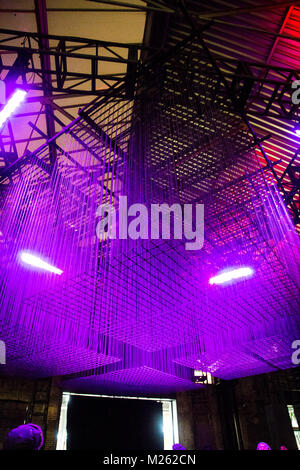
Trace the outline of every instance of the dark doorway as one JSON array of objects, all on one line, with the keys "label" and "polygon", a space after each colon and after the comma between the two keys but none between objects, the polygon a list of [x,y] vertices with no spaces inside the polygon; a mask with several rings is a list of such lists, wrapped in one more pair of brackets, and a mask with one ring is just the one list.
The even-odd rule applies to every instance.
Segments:
[{"label": "dark doorway", "polygon": [[72,395],[68,404],[67,425],[67,449],[70,450],[117,450],[162,450],[164,446],[163,430],[162,403],[149,400],[107,398]]}]

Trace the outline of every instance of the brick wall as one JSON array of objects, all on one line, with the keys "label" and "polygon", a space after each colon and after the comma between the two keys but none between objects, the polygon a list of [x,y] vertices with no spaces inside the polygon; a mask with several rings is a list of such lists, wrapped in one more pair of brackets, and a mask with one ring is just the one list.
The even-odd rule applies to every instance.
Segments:
[{"label": "brick wall", "polygon": [[207,388],[192,391],[177,393],[176,397],[178,416],[179,438],[180,443],[190,450],[195,449],[204,450],[206,449],[219,450],[223,449],[223,442],[220,419],[217,402],[216,391],[214,386],[208,386]]},{"label": "brick wall", "polygon": [[[2,449],[4,440],[7,434],[11,429],[20,425],[29,417],[31,412],[34,398],[38,401],[39,395],[34,393],[37,387],[45,386],[42,381],[37,381],[12,377],[0,377],[0,449]],[[49,393],[47,393],[47,402],[34,402],[34,413],[30,421],[41,426],[44,432],[46,428],[44,449],[49,450],[56,449],[56,437],[58,426],[62,393],[55,379],[49,380]]]},{"label": "brick wall", "polygon": [[[279,449],[282,444],[292,450],[297,448],[287,409],[287,404],[294,405],[295,411],[299,416],[300,402],[299,370],[289,370],[249,377],[223,383],[194,391],[178,393],[176,396],[178,413],[179,437],[180,442],[188,449],[256,449],[258,442],[263,441],[269,443],[272,449]],[[298,371],[298,380],[295,379]]]}]

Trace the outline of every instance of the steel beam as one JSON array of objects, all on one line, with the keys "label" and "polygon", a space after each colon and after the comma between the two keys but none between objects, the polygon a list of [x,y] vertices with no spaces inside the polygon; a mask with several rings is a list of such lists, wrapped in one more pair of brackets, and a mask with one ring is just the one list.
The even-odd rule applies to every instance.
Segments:
[{"label": "steel beam", "polygon": [[[43,35],[48,35],[48,26],[46,6],[46,0],[35,0],[35,8],[37,27],[39,33]],[[50,55],[46,54],[40,54],[41,65],[42,69],[42,80],[45,97],[52,95],[52,90],[51,75],[44,72],[51,69]],[[51,104],[47,103],[45,104],[47,133],[48,139],[51,139],[55,134],[55,128],[54,113]],[[44,36],[40,36],[39,41],[39,46],[41,51],[49,50],[49,39]],[[50,155],[49,153],[50,161],[53,165],[57,157],[56,148],[54,145],[50,144],[49,147]]]}]

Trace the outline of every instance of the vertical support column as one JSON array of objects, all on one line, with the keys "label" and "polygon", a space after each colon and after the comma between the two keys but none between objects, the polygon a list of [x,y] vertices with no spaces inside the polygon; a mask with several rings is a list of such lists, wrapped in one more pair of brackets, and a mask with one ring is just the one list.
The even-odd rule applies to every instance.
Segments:
[{"label": "vertical support column", "polygon": [[236,404],[235,385],[235,381],[222,381],[216,386],[218,401],[218,408],[221,420],[224,445],[224,450],[243,450],[243,443],[239,420],[239,416]]},{"label": "vertical support column", "polygon": [[176,394],[177,408],[178,421],[179,441],[186,449],[191,450],[195,449],[194,423],[193,416],[193,412],[192,399],[191,392],[180,392]]},{"label": "vertical support column", "polygon": [[193,449],[200,450],[223,450],[224,446],[223,441],[222,430],[218,406],[216,388],[213,384],[202,389],[177,393],[176,397],[177,401],[179,437],[179,442],[189,450]]},{"label": "vertical support column", "polygon": [[[42,36],[48,34],[47,10],[46,5],[46,0],[35,0],[35,10],[38,33],[41,35],[39,41],[41,68],[43,70],[42,77],[44,92],[44,97],[52,97],[51,65],[50,56],[43,52],[49,50],[49,39]],[[46,114],[45,112],[48,139],[55,135],[55,125],[53,108],[51,102],[46,101],[45,108]],[[56,147],[50,143],[49,147],[50,153],[50,163],[54,163],[56,160]]]}]

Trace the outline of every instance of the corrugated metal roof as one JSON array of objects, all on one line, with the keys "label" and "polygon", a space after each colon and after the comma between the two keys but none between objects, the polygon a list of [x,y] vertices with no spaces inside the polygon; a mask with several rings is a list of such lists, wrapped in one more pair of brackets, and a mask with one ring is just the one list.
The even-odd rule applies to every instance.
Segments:
[{"label": "corrugated metal roof", "polygon": [[[239,61],[249,64],[255,78],[255,82],[245,108],[247,117],[259,138],[265,138],[269,136],[263,143],[263,147],[268,158],[271,162],[281,161],[275,166],[279,179],[287,168],[299,146],[299,139],[294,132],[295,125],[299,118],[299,110],[295,108],[291,117],[284,116],[279,102],[274,101],[266,113],[266,106],[274,90],[275,82],[280,81],[282,85],[278,93],[282,90],[284,82],[286,87],[282,98],[288,108],[291,104],[291,80],[300,77],[300,6],[295,6],[296,2],[262,2],[255,0],[251,1],[235,2],[211,1],[197,2],[188,0],[185,4],[188,11],[198,28],[202,28],[209,20],[213,20],[212,24],[201,33],[204,40],[222,72],[226,77],[230,86]],[[170,16],[168,34],[165,47],[173,46],[191,34],[191,28],[181,11]],[[291,188],[291,182],[287,174],[282,182],[284,189],[288,192]],[[294,161],[294,165],[300,165],[300,159],[298,155]],[[294,75],[287,80],[289,71],[294,71]],[[259,80],[266,78],[266,83],[259,84]],[[273,67],[282,67],[282,70],[273,70]],[[170,6],[173,2],[168,1],[164,3]],[[265,164],[264,158],[260,155],[262,163]]]}]

